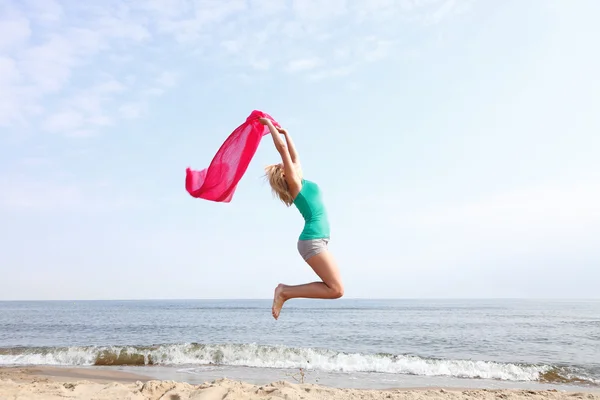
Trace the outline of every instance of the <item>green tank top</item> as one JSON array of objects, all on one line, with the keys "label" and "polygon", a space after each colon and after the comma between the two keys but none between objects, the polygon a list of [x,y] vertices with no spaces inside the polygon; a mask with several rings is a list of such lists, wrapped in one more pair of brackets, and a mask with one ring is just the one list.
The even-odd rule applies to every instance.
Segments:
[{"label": "green tank top", "polygon": [[329,238],[330,234],[330,228],[326,209],[322,197],[322,192],[317,184],[308,180],[302,179],[302,186],[301,190],[294,200],[295,205],[305,220],[305,225],[303,230],[300,235],[299,240],[304,240]]}]

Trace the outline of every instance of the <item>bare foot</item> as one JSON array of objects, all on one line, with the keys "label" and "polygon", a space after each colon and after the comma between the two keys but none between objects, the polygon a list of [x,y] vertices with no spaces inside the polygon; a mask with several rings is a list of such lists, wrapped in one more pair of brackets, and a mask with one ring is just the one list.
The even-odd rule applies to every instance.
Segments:
[{"label": "bare foot", "polygon": [[272,313],[273,317],[277,320],[284,303],[286,301],[282,293],[285,285],[281,284],[279,284],[276,288],[274,292],[274,296],[272,308]]}]

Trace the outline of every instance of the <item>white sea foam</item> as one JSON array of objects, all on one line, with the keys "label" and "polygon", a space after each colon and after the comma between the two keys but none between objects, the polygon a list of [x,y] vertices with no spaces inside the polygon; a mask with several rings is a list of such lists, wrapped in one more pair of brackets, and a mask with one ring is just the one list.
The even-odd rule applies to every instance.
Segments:
[{"label": "white sea foam", "polygon": [[225,344],[221,345],[183,344],[166,344],[152,347],[114,346],[110,347],[26,348],[0,349],[0,365],[112,365],[117,359],[120,364],[145,364],[181,366],[210,365],[238,366],[293,369],[301,368],[325,371],[346,372],[369,372],[431,376],[495,379],[509,381],[538,381],[541,375],[553,369],[551,365],[530,365],[487,361],[427,359],[415,356],[350,353],[346,353],[329,350],[309,348],[292,348],[281,346],[268,346],[253,344]]}]

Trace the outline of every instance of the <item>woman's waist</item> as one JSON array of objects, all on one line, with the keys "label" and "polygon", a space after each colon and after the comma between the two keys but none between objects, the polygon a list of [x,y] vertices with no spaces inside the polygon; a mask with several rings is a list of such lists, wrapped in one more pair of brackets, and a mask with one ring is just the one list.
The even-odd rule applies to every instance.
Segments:
[{"label": "woman's waist", "polygon": [[330,225],[329,220],[325,217],[322,218],[306,220],[305,221],[303,231],[316,230],[320,231],[324,230],[328,230]]},{"label": "woman's waist", "polygon": [[313,224],[314,225],[325,224],[329,224],[329,220],[327,214],[323,213],[323,214],[316,216],[304,217],[304,222],[305,226]]}]

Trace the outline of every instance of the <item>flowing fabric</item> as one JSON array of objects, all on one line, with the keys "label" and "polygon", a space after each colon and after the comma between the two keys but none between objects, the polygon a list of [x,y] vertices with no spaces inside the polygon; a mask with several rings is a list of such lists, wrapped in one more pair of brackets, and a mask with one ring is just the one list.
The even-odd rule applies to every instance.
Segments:
[{"label": "flowing fabric", "polygon": [[238,183],[247,169],[254,155],[263,136],[270,133],[268,127],[260,123],[259,118],[269,118],[275,127],[281,127],[271,116],[255,109],[247,118],[245,122],[234,130],[218,150],[208,168],[201,170],[186,169],[186,189],[191,196],[217,202],[230,202],[236,189]]}]

